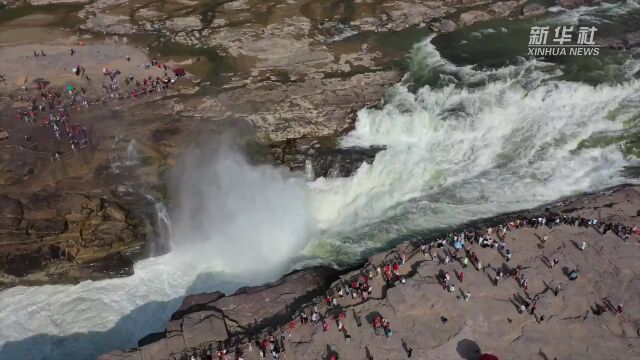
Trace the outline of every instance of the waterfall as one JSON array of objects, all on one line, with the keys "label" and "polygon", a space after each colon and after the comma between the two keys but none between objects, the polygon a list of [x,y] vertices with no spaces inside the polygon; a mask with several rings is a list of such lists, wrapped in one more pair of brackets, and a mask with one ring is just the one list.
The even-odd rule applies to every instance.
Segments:
[{"label": "waterfall", "polygon": [[152,255],[160,255],[169,252],[171,248],[170,244],[173,231],[170,217],[166,207],[161,201],[154,201],[154,206],[156,218],[156,237],[152,251]]},{"label": "waterfall", "polygon": [[315,178],[315,172],[313,166],[313,165],[310,159],[306,159],[305,162],[305,176],[308,181],[313,181]]},{"label": "waterfall", "polygon": [[137,145],[135,141],[136,140],[131,140],[128,145],[126,150],[127,156],[126,165],[134,165],[138,163],[139,159],[139,155],[137,149]]}]

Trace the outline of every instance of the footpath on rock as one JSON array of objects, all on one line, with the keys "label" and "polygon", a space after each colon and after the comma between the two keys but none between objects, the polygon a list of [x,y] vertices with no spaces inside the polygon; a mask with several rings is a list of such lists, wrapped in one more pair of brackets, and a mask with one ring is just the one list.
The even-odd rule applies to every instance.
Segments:
[{"label": "footpath on rock", "polygon": [[478,359],[482,353],[491,353],[502,359],[572,359],[576,358],[629,359],[640,357],[640,260],[640,186],[622,186],[602,193],[582,196],[540,210],[500,217],[498,223],[484,227],[467,228],[447,233],[435,239],[401,243],[392,250],[372,256],[362,268],[340,274],[323,268],[308,269],[288,275],[273,284],[241,290],[230,296],[217,293],[188,296],[173,316],[166,331],[141,340],[138,349],[116,351],[99,356],[98,360],[189,359],[249,359],[274,358],[301,359]]}]

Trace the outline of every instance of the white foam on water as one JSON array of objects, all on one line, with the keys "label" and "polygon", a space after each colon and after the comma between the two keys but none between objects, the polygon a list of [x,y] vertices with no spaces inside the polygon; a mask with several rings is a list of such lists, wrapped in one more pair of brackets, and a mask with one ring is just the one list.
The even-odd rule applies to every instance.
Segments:
[{"label": "white foam on water", "polygon": [[618,2],[602,2],[595,6],[583,6],[572,9],[565,9],[559,6],[550,8],[549,12],[554,14],[542,22],[544,23],[553,23],[563,25],[577,25],[587,21],[593,23],[611,22],[608,16],[620,16],[640,8],[640,2],[636,0],[626,0]]},{"label": "white foam on water", "polygon": [[[315,214],[326,238],[310,245],[307,250],[309,254],[338,253],[354,258],[362,251],[412,230],[457,224],[471,219],[534,206],[568,195],[624,182],[620,170],[635,159],[625,158],[617,144],[579,150],[581,142],[597,134],[612,133],[623,129],[623,120],[638,112],[638,106],[629,106],[640,90],[640,82],[632,80],[620,85],[591,85],[552,80],[557,73],[546,64],[529,61],[501,69],[480,71],[469,67],[458,67],[441,58],[434,47],[427,41],[414,53],[420,66],[419,71],[441,75],[440,86],[425,86],[414,94],[402,84],[391,90],[383,109],[364,109],[359,112],[355,129],[342,140],[343,146],[363,146],[384,145],[388,148],[378,155],[372,165],[363,165],[350,179],[320,179],[313,184]],[[362,237],[354,236],[354,232],[361,232]]]}]

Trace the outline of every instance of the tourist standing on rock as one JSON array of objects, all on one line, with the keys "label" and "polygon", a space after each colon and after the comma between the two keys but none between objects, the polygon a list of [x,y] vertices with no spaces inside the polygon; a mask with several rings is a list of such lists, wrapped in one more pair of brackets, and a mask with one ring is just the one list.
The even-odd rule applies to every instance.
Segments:
[{"label": "tourist standing on rock", "polygon": [[561,289],[560,285],[558,285],[554,288],[553,292],[555,296],[559,296],[558,295]]},{"label": "tourist standing on rock", "polygon": [[574,269],[575,270],[572,270],[569,274],[569,280],[574,281],[577,279],[578,275],[578,271]]},{"label": "tourist standing on rock", "polygon": [[242,360],[243,358],[243,351],[241,347],[240,346],[236,346],[234,353],[235,353],[235,359],[238,360]]},{"label": "tourist standing on rock", "polygon": [[328,329],[328,322],[327,324],[326,319],[325,321],[323,318],[322,323],[323,332],[326,332]]},{"label": "tourist standing on rock", "polygon": [[332,300],[331,296],[326,296],[325,298],[325,302],[327,306],[329,309],[332,308],[333,301]]},{"label": "tourist standing on rock", "polygon": [[276,360],[280,358],[280,346],[277,341],[276,341],[274,345],[273,344],[272,355]]},{"label": "tourist standing on rock", "polygon": [[[281,334],[280,338],[280,342],[281,352],[286,354],[285,343],[286,338],[284,334]],[[291,335],[290,333],[289,336]]]},{"label": "tourist standing on rock", "polygon": [[467,267],[469,260],[467,256],[466,255],[463,257],[462,264],[463,268],[467,268]]},{"label": "tourist standing on rock", "polygon": [[616,307],[615,316],[621,315],[619,314],[622,314],[623,310],[622,308],[622,304],[619,304],[617,308]]},{"label": "tourist standing on rock", "polygon": [[462,283],[463,281],[464,276],[464,272],[462,271],[460,271],[458,277],[460,282]]},{"label": "tourist standing on rock", "polygon": [[455,288],[453,284],[449,284],[447,287],[447,289],[449,293],[453,293],[455,290]]},{"label": "tourist standing on rock", "polygon": [[390,323],[386,320],[384,320],[383,323],[383,327],[386,339],[390,339],[393,333],[391,329],[390,328]]},{"label": "tourist standing on rock", "polygon": [[289,336],[291,336],[292,332],[295,330],[296,326],[296,322],[297,321],[293,320],[289,322],[288,326],[289,332]]},{"label": "tourist standing on rock", "polygon": [[374,329],[374,332],[376,336],[379,336],[379,331],[382,325],[382,317],[379,315],[377,315],[374,319],[372,324]]}]

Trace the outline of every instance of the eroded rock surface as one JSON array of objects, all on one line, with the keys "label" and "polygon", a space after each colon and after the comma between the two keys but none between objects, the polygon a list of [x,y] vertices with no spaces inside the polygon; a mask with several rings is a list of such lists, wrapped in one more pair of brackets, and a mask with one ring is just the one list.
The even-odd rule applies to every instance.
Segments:
[{"label": "eroded rock surface", "polygon": [[67,192],[63,193],[39,191],[22,200],[0,195],[3,210],[0,214],[0,257],[4,259],[0,266],[0,283],[4,286],[11,286],[15,284],[38,284],[52,282],[73,282],[87,278],[98,279],[109,277],[132,275],[133,263],[124,253],[139,253],[143,251],[147,233],[142,217],[131,213],[114,200],[87,194]]}]

